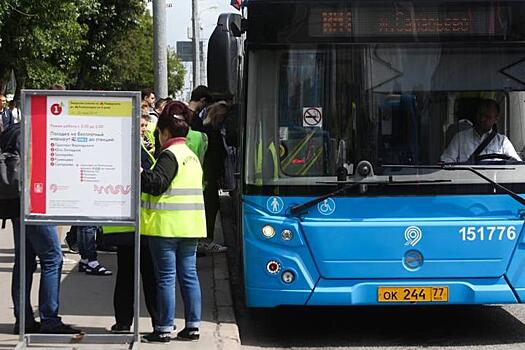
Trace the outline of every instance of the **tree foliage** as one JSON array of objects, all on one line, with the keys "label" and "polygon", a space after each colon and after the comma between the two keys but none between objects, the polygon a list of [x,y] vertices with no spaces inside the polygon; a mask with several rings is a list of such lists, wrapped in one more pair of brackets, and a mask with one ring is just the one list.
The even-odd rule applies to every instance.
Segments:
[{"label": "tree foliage", "polygon": [[129,32],[138,26],[140,18],[144,12],[145,5],[143,0],[98,0],[85,7],[85,11],[81,13],[78,19],[79,23],[85,25],[88,29],[85,35],[86,40],[81,52],[79,59],[79,65],[77,79],[75,87],[81,89],[102,89],[112,85],[111,81],[114,77],[112,70],[111,64],[116,46],[122,39],[127,37]]},{"label": "tree foliage", "polygon": [[[111,90],[138,90],[154,86],[153,61],[153,37],[152,18],[148,11],[144,0],[75,0],[71,1],[55,0],[36,1],[32,0],[0,0],[0,93],[4,90],[11,71],[15,72],[18,88],[45,88],[54,83],[66,84],[69,88]],[[169,51],[168,56],[169,78],[169,91],[172,95],[183,87],[184,68],[173,52]]]},{"label": "tree foliage", "polygon": [[34,88],[43,88],[52,83],[70,83],[84,39],[85,27],[78,22],[78,7],[76,3],[59,0],[36,1],[30,0],[8,0],[4,2],[0,34],[1,42],[0,53],[0,87],[5,86],[5,81],[11,71],[14,71],[18,82],[18,87],[28,86]]},{"label": "tree foliage", "polygon": [[[119,42],[116,48],[112,63],[112,70],[115,74],[113,80],[113,88],[120,88],[124,90],[140,90],[146,87],[154,87],[153,28],[152,18],[148,13],[144,13],[140,18],[138,26],[134,29],[128,32],[127,37]],[[172,49],[168,49],[168,93],[173,95],[183,87],[185,71],[183,66],[178,57]]]}]

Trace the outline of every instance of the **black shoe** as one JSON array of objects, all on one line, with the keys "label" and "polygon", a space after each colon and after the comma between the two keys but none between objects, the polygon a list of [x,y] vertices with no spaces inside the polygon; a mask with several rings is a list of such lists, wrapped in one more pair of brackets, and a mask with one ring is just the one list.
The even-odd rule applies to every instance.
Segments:
[{"label": "black shoe", "polygon": [[78,267],[78,271],[81,272],[86,272],[86,270],[88,266],[88,264],[81,261],[79,261]]},{"label": "black shoe", "polygon": [[195,341],[199,339],[200,335],[199,328],[190,328],[186,327],[181,331],[177,334],[177,340],[188,341]]},{"label": "black shoe", "polygon": [[[40,322],[34,321],[33,322],[26,325],[25,329],[25,333],[39,333],[40,331],[41,326]],[[18,322],[14,324],[13,330],[13,334],[19,335],[19,326]]]},{"label": "black shoe", "polygon": [[87,264],[87,266],[85,268],[85,273],[88,275],[104,276],[108,276],[112,275],[112,271],[109,270],[103,266],[104,265],[99,264],[94,267],[89,266],[89,264]]},{"label": "black shoe", "polygon": [[150,342],[169,343],[171,340],[171,333],[169,332],[161,332],[155,331],[153,332],[148,334],[144,336],[143,337],[143,341],[146,342]]},{"label": "black shoe", "polygon": [[129,333],[130,331],[131,326],[121,325],[117,323],[113,325],[112,324],[110,331],[113,333]]},{"label": "black shoe", "polygon": [[72,327],[63,323],[50,327],[44,327],[46,326],[41,327],[40,332],[40,333],[47,334],[78,334],[82,333],[82,331],[78,329]]}]

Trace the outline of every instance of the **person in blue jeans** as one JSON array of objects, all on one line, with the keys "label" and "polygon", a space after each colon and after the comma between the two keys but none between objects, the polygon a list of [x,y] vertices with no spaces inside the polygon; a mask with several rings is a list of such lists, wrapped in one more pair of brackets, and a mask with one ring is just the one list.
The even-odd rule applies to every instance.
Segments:
[{"label": "person in blue jeans", "polygon": [[[26,290],[25,313],[25,333],[75,334],[81,333],[81,331],[63,323],[58,315],[61,273],[62,269],[62,253],[56,226],[46,225],[27,225],[26,230]],[[18,335],[19,329],[18,315],[19,317],[20,256],[20,218],[11,218],[15,245],[15,259],[12,277],[12,297],[16,321],[13,332]],[[34,316],[30,298],[33,279],[33,275],[37,267],[36,256],[40,259],[41,273],[39,293],[39,310],[40,322],[36,321]]]},{"label": "person in blue jeans", "polygon": [[185,317],[185,328],[176,335],[178,340],[198,340],[200,336],[199,329],[201,318],[201,293],[196,264],[196,253],[198,238],[206,237],[206,228],[202,182],[202,170],[199,158],[186,144],[186,138],[189,128],[187,123],[189,110],[182,102],[174,101],[168,103],[160,115],[157,125],[161,147],[160,152],[151,170],[141,168],[141,234],[149,237],[149,245],[154,267],[157,290],[157,317],[153,332],[143,337],[144,341],[170,343],[175,315],[175,285],[178,278],[184,303]]},{"label": "person in blue jeans", "polygon": [[77,226],[78,238],[78,249],[81,258],[79,262],[79,272],[84,272],[87,274],[92,275],[107,276],[112,275],[112,272],[98,262],[96,238],[98,227],[96,226]]}]

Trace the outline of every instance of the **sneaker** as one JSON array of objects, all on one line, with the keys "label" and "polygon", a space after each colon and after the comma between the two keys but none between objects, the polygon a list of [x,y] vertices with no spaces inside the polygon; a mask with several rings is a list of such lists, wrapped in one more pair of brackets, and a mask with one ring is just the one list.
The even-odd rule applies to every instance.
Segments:
[{"label": "sneaker", "polygon": [[199,328],[190,328],[186,327],[181,331],[177,334],[177,340],[188,341],[195,341],[199,339],[200,335]]},{"label": "sneaker", "polygon": [[131,326],[122,325],[115,323],[117,324],[112,325],[110,329],[111,333],[129,333],[130,331]]},{"label": "sneaker", "polygon": [[208,253],[223,253],[227,251],[228,249],[227,247],[212,241],[208,243],[205,248]]},{"label": "sneaker", "polygon": [[46,326],[41,327],[40,332],[46,334],[80,334],[83,332],[79,329],[77,329],[63,323],[50,327],[44,327]]},{"label": "sneaker", "polygon": [[143,341],[149,343],[156,343],[154,342],[161,343],[169,343],[171,340],[171,333],[169,332],[161,332],[155,331],[153,332],[148,334],[144,336],[143,337]]},{"label": "sneaker", "polygon": [[[40,331],[41,326],[40,322],[36,321],[34,321],[31,323],[26,325],[25,329],[25,333],[39,333]],[[13,334],[19,335],[19,324],[20,323],[16,322],[13,328]]]}]

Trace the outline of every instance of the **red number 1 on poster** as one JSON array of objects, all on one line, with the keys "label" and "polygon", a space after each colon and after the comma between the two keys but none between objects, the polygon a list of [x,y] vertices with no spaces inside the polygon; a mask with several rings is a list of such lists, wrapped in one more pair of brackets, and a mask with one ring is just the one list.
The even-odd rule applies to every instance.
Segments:
[{"label": "red number 1 on poster", "polygon": [[54,115],[60,115],[62,112],[62,106],[60,104],[56,103],[52,105],[51,106],[51,113]]}]

